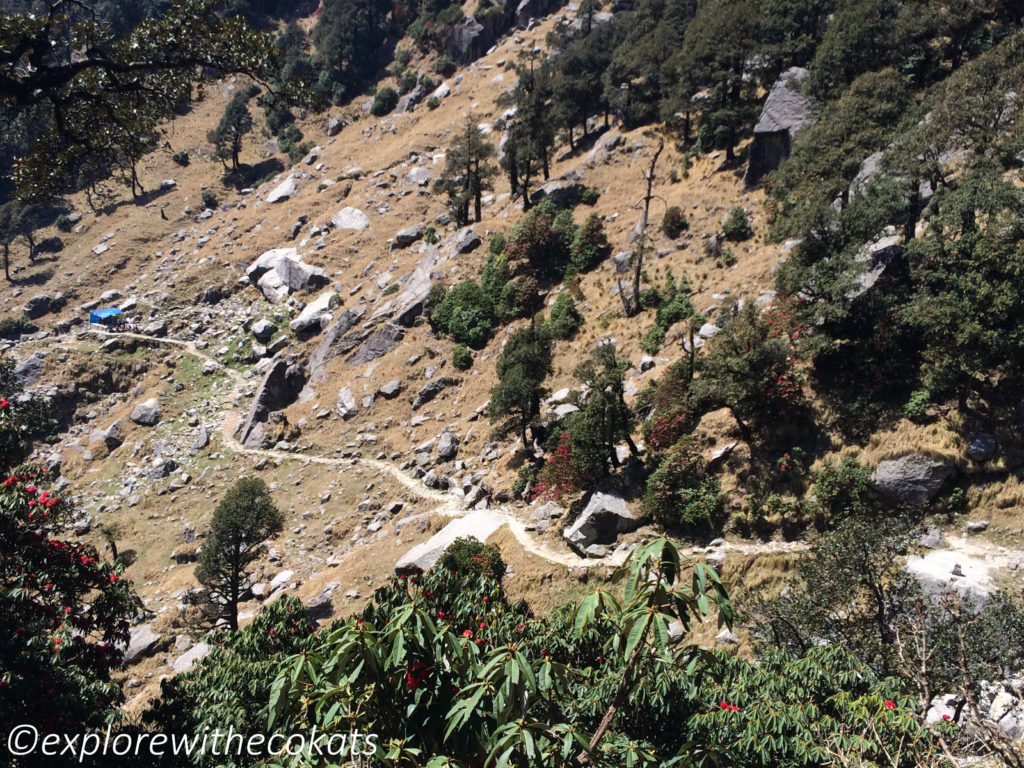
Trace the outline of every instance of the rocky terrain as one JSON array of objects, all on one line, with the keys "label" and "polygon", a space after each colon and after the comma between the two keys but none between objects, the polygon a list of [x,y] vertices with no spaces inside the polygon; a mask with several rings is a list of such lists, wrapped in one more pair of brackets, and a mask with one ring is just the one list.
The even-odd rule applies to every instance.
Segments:
[{"label": "rocky terrain", "polygon": [[[483,221],[461,229],[451,225],[445,200],[432,192],[449,140],[467,115],[500,145],[498,97],[515,81],[510,65],[517,52],[540,46],[557,21],[575,14],[571,7],[505,36],[436,89],[437,109],[407,103],[391,116],[375,119],[361,101],[303,121],[303,131],[318,144],[300,162],[252,189],[236,191],[220,183],[220,167],[202,137],[242,81],[223,81],[194,110],[165,126],[166,146],[143,160],[141,175],[149,193],[143,205],[116,195],[96,213],[77,195],[69,233],[45,232],[63,242],[60,254],[19,265],[2,296],[5,315],[31,317],[43,330],[3,344],[26,390],[53,403],[61,433],[32,457],[52,471],[80,504],[72,534],[104,546],[99,526],[116,522],[123,530],[117,545],[132,563],[127,572],[144,600],[128,653],[129,709],[149,701],[161,676],[186,671],[206,650],[187,608],[203,599],[191,572],[213,508],[223,490],[242,474],[264,477],[288,522],[258,570],[242,621],[283,594],[298,594],[316,619],[347,614],[393,573],[428,568],[455,537],[497,538],[512,569],[509,582],[543,607],[567,596],[590,578],[604,579],[648,530],[634,504],[612,494],[594,494],[581,511],[521,500],[510,491],[522,459],[521,442],[494,436],[486,409],[503,341],[521,322],[500,331],[464,372],[453,367],[451,341],[435,338],[422,314],[430,286],[477,276],[494,232],[507,232],[522,213],[503,179],[483,199]],[[600,190],[596,205],[576,209],[579,221],[592,211],[602,217],[616,255],[570,288],[586,321],[575,340],[558,342],[543,417],[554,421],[572,412],[573,368],[600,340],[631,362],[626,388],[628,402],[686,351],[681,331],[651,357],[639,345],[650,324],[623,317],[618,291],[656,137],[596,122],[590,141],[559,152],[543,192],[550,197]],[[688,159],[670,144],[659,162],[659,201],[685,209],[691,227],[675,240],[659,232],[648,269],[652,283],[671,273],[690,277],[693,304],[707,316],[729,297],[770,305],[774,270],[792,245],[767,244],[763,190],[744,191],[743,171],[722,170],[719,152]],[[1004,580],[1019,582],[1023,562],[1020,492],[1008,481],[968,521],[922,532],[923,552],[908,565],[926,583],[949,585],[981,599]],[[835,456],[855,456],[874,467],[873,484],[879,491],[912,502],[929,501],[952,472],[977,472],[987,462],[1013,461],[1004,441],[984,432],[970,440],[903,422],[861,447],[835,444]],[[763,564],[784,574],[806,543],[725,538],[688,549],[740,581]],[[736,204],[747,209],[756,235],[736,249],[735,265],[720,267],[710,255],[724,215]],[[702,453],[712,461],[738,450],[733,426],[712,413],[698,431]],[[121,308],[138,330],[110,334],[87,326],[90,309]],[[989,707],[1022,722],[1019,688],[995,693]],[[242,156],[253,164],[278,156],[273,141],[246,144]],[[785,115],[769,114],[763,134],[790,130]],[[187,168],[173,164],[171,154],[184,149],[194,158]],[[725,631],[716,642],[744,647],[745,638]],[[221,202],[212,210],[199,202],[206,188]],[[696,344],[719,330],[708,322]],[[680,181],[668,182],[668,169],[682,171]],[[739,483],[727,473],[726,492]]]}]

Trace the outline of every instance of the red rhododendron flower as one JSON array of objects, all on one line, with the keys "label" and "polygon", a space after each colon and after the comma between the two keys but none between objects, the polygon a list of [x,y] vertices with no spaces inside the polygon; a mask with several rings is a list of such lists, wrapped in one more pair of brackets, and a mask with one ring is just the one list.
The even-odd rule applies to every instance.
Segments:
[{"label": "red rhododendron flower", "polygon": [[885,708],[890,709],[892,709],[896,707],[895,703],[891,700],[885,700],[884,704]]}]

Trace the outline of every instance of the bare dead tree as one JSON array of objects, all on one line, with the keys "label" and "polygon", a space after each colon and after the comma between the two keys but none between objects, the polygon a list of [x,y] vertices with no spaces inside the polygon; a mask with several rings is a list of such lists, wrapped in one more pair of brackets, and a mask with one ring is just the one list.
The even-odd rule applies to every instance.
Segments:
[{"label": "bare dead tree", "polygon": [[639,232],[636,248],[632,256],[633,276],[632,290],[628,293],[623,288],[621,280],[618,281],[619,292],[623,303],[625,317],[632,317],[639,313],[641,308],[640,297],[640,285],[643,266],[643,258],[649,242],[647,231],[651,201],[655,196],[653,192],[656,165],[664,147],[664,139],[659,139],[659,144],[652,158],[649,168],[645,174],[647,185],[646,193],[642,200],[643,205],[641,217],[637,228]]}]

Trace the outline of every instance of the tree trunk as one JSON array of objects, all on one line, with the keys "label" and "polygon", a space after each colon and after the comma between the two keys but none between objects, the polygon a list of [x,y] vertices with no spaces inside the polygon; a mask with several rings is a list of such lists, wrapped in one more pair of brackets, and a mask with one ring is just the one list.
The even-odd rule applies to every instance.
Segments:
[{"label": "tree trunk", "polygon": [[644,204],[641,217],[641,232],[633,262],[633,280],[631,300],[627,303],[624,298],[624,306],[627,318],[639,313],[641,307],[640,302],[640,286],[643,267],[643,256],[646,245],[650,205],[652,199],[656,164],[664,148],[664,140],[662,139],[652,158],[650,166],[645,176],[647,183],[647,189],[643,200]]},{"label": "tree trunk", "polygon": [[482,216],[482,181],[480,177],[480,161],[478,157],[475,162],[474,180],[473,184],[474,198],[474,207],[475,219],[478,224],[481,220]]},{"label": "tree trunk", "polygon": [[750,428],[739,416],[734,408],[730,407],[730,411],[738,427],[744,442],[746,442],[751,449],[753,449],[753,434]]},{"label": "tree trunk", "polygon": [[3,247],[3,262],[6,280],[11,283],[11,278],[9,270],[9,246],[5,243]]}]

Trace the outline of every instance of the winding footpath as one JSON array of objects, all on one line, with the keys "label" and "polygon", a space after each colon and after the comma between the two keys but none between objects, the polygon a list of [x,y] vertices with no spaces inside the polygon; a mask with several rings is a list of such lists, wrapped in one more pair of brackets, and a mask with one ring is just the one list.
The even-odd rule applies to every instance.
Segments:
[{"label": "winding footpath", "polygon": [[[221,428],[220,440],[233,453],[284,461],[299,461],[335,467],[364,465],[386,473],[415,495],[437,505],[429,513],[450,518],[468,517],[479,511],[464,508],[459,496],[427,488],[424,484],[391,462],[366,457],[342,458],[246,447],[233,436],[242,417],[232,403],[240,397],[248,381],[241,372],[227,366],[196,346],[195,342],[128,332],[112,333],[92,328],[78,335],[90,334],[103,338],[130,338],[150,343],[174,346],[204,361],[209,361],[232,380],[233,389],[223,396],[222,409],[225,415]],[[549,562],[570,568],[591,568],[597,566],[620,566],[627,555],[619,551],[601,560],[583,558],[568,550],[554,550],[540,542],[527,530],[522,520],[507,506],[482,511],[490,516],[499,515],[524,550]],[[809,547],[804,542],[772,543],[726,543],[717,549],[749,556],[761,554],[803,551]],[[708,551],[707,547],[691,547],[681,549],[681,554],[700,555]]]}]

